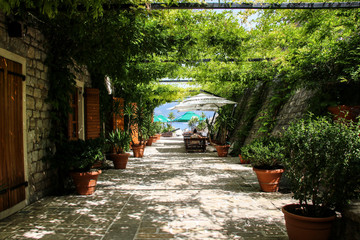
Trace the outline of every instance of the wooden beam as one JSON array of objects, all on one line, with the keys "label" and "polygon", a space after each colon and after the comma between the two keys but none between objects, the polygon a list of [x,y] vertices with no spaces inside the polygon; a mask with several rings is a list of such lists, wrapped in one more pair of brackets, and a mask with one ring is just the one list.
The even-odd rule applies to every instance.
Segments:
[{"label": "wooden beam", "polygon": [[[161,60],[158,62],[167,63],[177,63],[181,64],[186,63],[190,63],[209,62],[213,61],[218,62],[240,62],[240,60],[233,58],[225,59],[223,60],[219,59],[214,60],[214,59],[209,58],[207,59],[192,60],[186,59],[182,61],[166,60]],[[267,61],[271,61],[275,58],[250,58],[243,61],[246,62],[254,62]],[[157,61],[149,60],[144,60],[140,61],[137,61],[140,63],[154,63]],[[136,64],[136,61],[134,61],[135,62]]]},{"label": "wooden beam", "polygon": [[270,9],[314,9],[349,9],[360,8],[360,1],[354,2],[332,2],[298,3],[228,3],[224,2],[216,3],[184,3],[184,2],[168,4],[164,3],[154,3],[146,5],[122,4],[114,4],[104,5],[104,10],[126,10],[135,7],[135,8],[140,6],[144,7],[149,10],[182,9],[189,9],[187,10],[196,9],[263,9],[261,10]]},{"label": "wooden beam", "polygon": [[170,79],[162,79],[164,80],[159,80],[160,83],[181,83],[194,82],[194,80],[186,80]]},{"label": "wooden beam", "polygon": [[180,3],[169,5],[158,3],[151,4],[149,8],[154,9],[341,9],[360,8],[360,2],[318,2],[316,3]]}]

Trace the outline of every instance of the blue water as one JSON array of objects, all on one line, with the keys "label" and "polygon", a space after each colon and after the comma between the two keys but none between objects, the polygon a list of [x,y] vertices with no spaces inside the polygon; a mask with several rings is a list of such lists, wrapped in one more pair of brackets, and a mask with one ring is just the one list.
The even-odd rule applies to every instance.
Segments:
[{"label": "blue water", "polygon": [[[167,103],[155,108],[154,113],[154,115],[162,115],[166,117],[168,117],[170,112],[173,112],[176,118],[186,113],[187,112],[179,112],[176,110],[168,110],[168,108],[170,108],[178,104],[178,102],[174,102],[170,103]],[[179,122],[172,122],[171,124],[175,129],[179,128],[182,130],[187,129],[185,128],[190,129],[187,123]],[[212,118],[214,114],[214,112],[212,111],[205,111],[203,112],[206,116],[208,118]],[[201,111],[194,111],[196,114],[201,115],[202,113]]]}]

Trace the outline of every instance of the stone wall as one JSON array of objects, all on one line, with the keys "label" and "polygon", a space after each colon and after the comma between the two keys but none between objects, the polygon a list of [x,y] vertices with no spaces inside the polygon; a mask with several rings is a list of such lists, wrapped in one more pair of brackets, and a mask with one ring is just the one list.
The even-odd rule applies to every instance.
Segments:
[{"label": "stone wall", "polygon": [[[308,111],[310,98],[314,96],[315,92],[304,89],[298,89],[280,109],[275,121],[275,125],[271,133],[276,134],[282,131],[288,127],[290,122],[303,117]],[[252,125],[244,142],[244,144],[250,143],[254,139],[262,135],[258,132],[261,122],[257,120],[266,109],[273,92],[271,89],[266,89],[260,94],[254,94],[255,91],[260,91],[257,89],[246,93],[239,99],[238,107],[240,112],[237,116],[239,120],[240,124],[237,126],[236,131],[240,130],[245,121],[248,112],[251,111],[250,106],[255,97],[261,105],[254,109],[258,112],[254,118],[255,120]],[[342,240],[360,239],[360,201],[358,200],[352,203],[347,210],[342,213],[342,217],[337,219],[336,224],[335,222],[331,239]],[[284,189],[288,188],[288,183],[285,175],[284,174],[279,185]],[[237,137],[233,136],[233,140]]]},{"label": "stone wall", "polygon": [[[45,64],[45,60],[47,56],[46,41],[42,33],[38,30],[29,26],[23,29],[23,36],[18,38],[9,37],[7,33],[6,18],[0,11],[0,48],[4,49],[10,52],[20,56],[26,59],[26,104],[22,105],[26,108],[26,124],[27,150],[26,159],[28,168],[26,170],[29,184],[28,188],[29,192],[29,202],[33,202],[42,197],[52,192],[57,183],[57,178],[54,174],[54,172],[49,163],[42,160],[49,148],[53,145],[49,140],[49,135],[51,127],[50,115],[51,107],[46,101],[49,89],[48,68]],[[91,83],[89,74],[85,67],[77,67],[73,71],[79,81],[85,82],[85,87],[90,87]]]},{"label": "stone wall", "polygon": [[272,132],[274,134],[275,134],[284,130],[283,129],[288,127],[290,122],[290,121],[302,118],[307,112],[309,105],[308,106],[308,101],[315,93],[312,91],[304,89],[299,89],[301,90],[297,90],[294,94],[281,109],[281,110],[278,115],[276,120],[276,124]]},{"label": "stone wall", "polygon": [[[261,118],[267,110],[270,100],[273,95],[273,89],[264,86],[260,86],[249,93],[247,93],[239,100],[237,112],[239,112],[236,117],[239,122],[235,132],[239,132],[254,112],[256,113],[252,119],[246,138],[243,140],[244,144],[248,144],[253,140],[263,135],[259,130],[262,124]],[[284,105],[280,109],[276,117],[274,127],[270,133],[275,135],[280,132],[289,125],[290,122],[300,118],[306,114],[308,109],[308,100],[313,96],[313,92],[305,89],[301,89],[296,91]],[[236,133],[232,137],[233,141],[238,137]],[[250,102],[256,101],[257,106],[256,106]],[[260,94],[255,92],[257,91],[261,91]]]}]

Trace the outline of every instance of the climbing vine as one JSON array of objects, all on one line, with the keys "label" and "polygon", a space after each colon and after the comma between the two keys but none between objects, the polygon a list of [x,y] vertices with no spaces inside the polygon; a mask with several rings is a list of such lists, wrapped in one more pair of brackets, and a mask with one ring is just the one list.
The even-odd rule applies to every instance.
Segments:
[{"label": "climbing vine", "polygon": [[[296,89],[303,88],[314,89],[320,96],[325,88],[327,93],[334,92],[333,86],[345,83],[355,87],[360,78],[360,18],[359,9],[341,10],[311,10],[275,10],[228,12],[175,10],[163,11],[149,11],[140,7],[121,11],[104,8],[104,1],[90,1],[78,0],[70,2],[66,1],[31,0],[22,1],[9,0],[0,2],[0,7],[8,14],[16,14],[26,16],[30,13],[39,20],[39,24],[49,42],[48,65],[51,84],[48,100],[56,112],[52,115],[54,130],[54,139],[62,139],[64,130],[59,126],[64,126],[68,110],[68,96],[72,88],[74,76],[68,70],[75,62],[87,66],[91,73],[93,84],[102,90],[103,107],[107,106],[107,95],[103,86],[104,77],[108,75],[112,79],[116,96],[123,96],[130,100],[142,97],[153,107],[189,93],[168,87],[161,88],[153,83],[164,77],[183,77],[192,78],[204,89],[231,100],[237,100],[250,89],[265,85],[275,90],[266,109],[257,120],[263,122],[259,132],[271,132],[277,115],[281,107]],[[259,109],[257,100],[248,104],[254,109],[240,131],[239,142],[248,134],[250,123]],[[346,99],[330,99],[324,96],[320,105],[324,107],[329,101],[346,102]],[[253,14],[253,24],[246,24]]]}]

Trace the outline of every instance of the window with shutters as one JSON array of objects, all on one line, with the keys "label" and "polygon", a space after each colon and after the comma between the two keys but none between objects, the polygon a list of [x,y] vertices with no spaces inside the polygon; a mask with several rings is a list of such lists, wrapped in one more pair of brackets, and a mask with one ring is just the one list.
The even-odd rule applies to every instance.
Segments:
[{"label": "window with shutters", "polygon": [[77,86],[76,88],[70,97],[70,104],[71,110],[68,117],[68,136],[70,140],[85,139],[97,138],[100,137],[100,114],[99,93],[99,89],[91,88],[84,88],[84,83],[77,81]]}]

